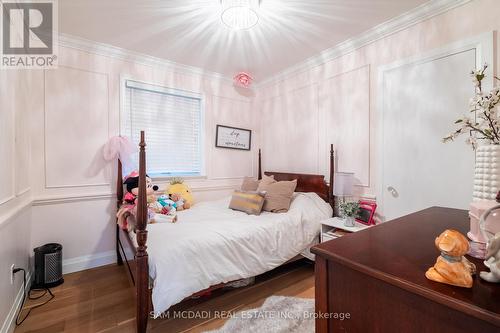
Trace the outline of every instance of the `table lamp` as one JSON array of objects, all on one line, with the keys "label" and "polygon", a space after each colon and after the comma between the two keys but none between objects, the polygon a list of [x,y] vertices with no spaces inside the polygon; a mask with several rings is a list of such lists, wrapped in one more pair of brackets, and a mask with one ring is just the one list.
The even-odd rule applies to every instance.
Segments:
[{"label": "table lamp", "polygon": [[334,196],[341,197],[343,198],[343,202],[345,197],[353,196],[354,179],[354,173],[346,172],[336,172],[334,175],[334,187],[333,192]]}]

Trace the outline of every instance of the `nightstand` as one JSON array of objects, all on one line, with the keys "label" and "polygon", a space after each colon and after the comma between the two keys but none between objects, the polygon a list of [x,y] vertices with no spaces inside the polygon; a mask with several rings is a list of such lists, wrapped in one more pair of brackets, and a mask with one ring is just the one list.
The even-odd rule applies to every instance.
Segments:
[{"label": "nightstand", "polygon": [[320,242],[322,243],[342,236],[345,234],[351,233],[363,230],[372,227],[367,225],[356,222],[354,227],[349,227],[344,225],[344,220],[338,217],[334,217],[329,219],[321,221],[321,227]]}]

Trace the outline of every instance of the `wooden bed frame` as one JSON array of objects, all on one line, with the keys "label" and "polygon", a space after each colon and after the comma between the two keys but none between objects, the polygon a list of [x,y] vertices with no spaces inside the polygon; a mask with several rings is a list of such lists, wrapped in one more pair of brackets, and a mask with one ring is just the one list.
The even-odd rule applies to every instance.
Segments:
[{"label": "wooden bed frame", "polygon": [[[145,333],[147,328],[148,320],[152,308],[151,291],[149,287],[149,274],[147,244],[147,232],[146,228],[147,222],[146,173],[146,147],[144,131],[141,131],[139,147],[139,184],[137,204],[136,229],[136,238],[137,248],[127,232],[116,225],[116,246],[117,264],[122,266],[125,261],[131,282],[135,286],[136,312],[136,329],[138,333]],[[330,145],[330,186],[325,181],[324,176],[319,175],[273,172],[265,172],[264,174],[269,176],[273,175],[276,180],[280,181],[297,179],[297,192],[315,192],[324,200],[334,207],[333,185],[334,165],[334,156],[333,145]],[[118,160],[118,171],[116,187],[117,199],[117,210],[122,206],[124,191],[121,160]],[[222,287],[226,284],[220,284],[194,294],[190,298]],[[262,178],[261,152],[259,148],[258,161],[258,179]]]}]

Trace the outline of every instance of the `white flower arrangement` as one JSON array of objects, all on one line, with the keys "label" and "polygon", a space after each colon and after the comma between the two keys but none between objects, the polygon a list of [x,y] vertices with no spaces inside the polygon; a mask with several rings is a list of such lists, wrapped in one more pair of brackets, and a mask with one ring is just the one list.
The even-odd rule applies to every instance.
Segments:
[{"label": "white flower arrangement", "polygon": [[[500,119],[497,111],[497,107],[500,101],[500,87],[496,87],[486,94],[483,93],[482,86],[482,82],[486,76],[485,72],[488,66],[485,64],[481,69],[471,72],[472,81],[475,87],[475,96],[470,99],[469,110],[472,115],[463,117],[456,120],[454,123],[461,126],[448,136],[442,139],[445,143],[453,140],[462,134],[468,133],[469,137],[466,139],[466,143],[471,145],[473,149],[476,149],[478,141],[484,141],[496,145],[500,145]],[[495,79],[500,80],[497,76]]]},{"label": "white flower arrangement", "polygon": [[360,208],[360,206],[358,202],[342,202],[344,203],[340,203],[339,208],[341,216],[346,217],[355,217],[359,214]]}]

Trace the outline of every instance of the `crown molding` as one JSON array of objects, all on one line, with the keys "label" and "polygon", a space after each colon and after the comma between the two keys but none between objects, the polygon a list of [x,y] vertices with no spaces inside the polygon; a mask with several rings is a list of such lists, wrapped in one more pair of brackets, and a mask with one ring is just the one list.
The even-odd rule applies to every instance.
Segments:
[{"label": "crown molding", "polygon": [[[254,87],[258,89],[270,84],[278,82],[293,74],[299,73],[333,60],[379,40],[406,29],[414,25],[458,7],[465,5],[474,0],[432,0],[405,13],[376,26],[355,37],[344,41],[331,48],[327,49],[316,55],[289,67],[282,71],[255,84]],[[142,64],[150,66],[160,66],[176,73],[206,77],[219,80],[228,84],[232,84],[232,79],[220,73],[205,70],[198,67],[186,65],[179,63],[122,48],[108,44],[102,43],[63,33],[59,33],[59,45],[99,55]]]},{"label": "crown molding", "polygon": [[102,43],[63,33],[59,33],[58,45],[98,55],[114,58],[125,61],[143,64],[149,66],[159,66],[176,73],[206,77],[223,81],[232,84],[232,79],[227,77],[220,73],[205,70],[198,67],[186,65],[161,58],[156,57],[122,48],[108,44]]},{"label": "crown molding", "polygon": [[257,89],[281,81],[291,75],[306,71],[313,67],[317,67],[335,59],[350,53],[374,42],[406,29],[414,25],[444,13],[455,8],[465,5],[474,0],[432,0],[405,13],[378,25],[353,38],[344,41],[331,48],[325,50],[318,54],[287,68],[255,85]]}]

